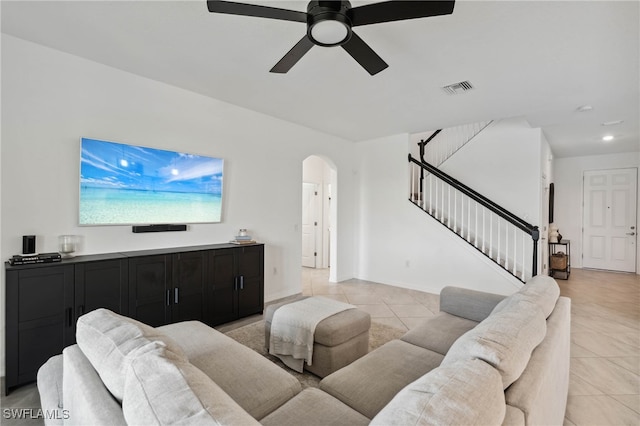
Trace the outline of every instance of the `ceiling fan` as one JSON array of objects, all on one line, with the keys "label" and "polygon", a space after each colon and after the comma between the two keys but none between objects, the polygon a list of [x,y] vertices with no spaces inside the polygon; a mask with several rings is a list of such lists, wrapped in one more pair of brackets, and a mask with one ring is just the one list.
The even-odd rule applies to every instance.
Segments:
[{"label": "ceiling fan", "polygon": [[341,46],[366,70],[373,76],[389,66],[356,34],[352,31],[352,27],[387,22],[418,18],[452,14],[455,1],[388,1],[365,5],[352,8],[349,1],[309,1],[306,12],[220,0],[208,0],[207,4],[209,12],[259,17],[307,23],[307,34],[269,71],[275,73],[286,73],[315,45],[326,47]]}]

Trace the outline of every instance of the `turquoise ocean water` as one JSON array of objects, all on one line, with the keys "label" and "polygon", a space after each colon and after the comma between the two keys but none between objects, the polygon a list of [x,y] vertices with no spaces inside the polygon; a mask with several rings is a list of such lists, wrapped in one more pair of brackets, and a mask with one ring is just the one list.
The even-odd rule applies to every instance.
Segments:
[{"label": "turquoise ocean water", "polygon": [[83,186],[80,190],[80,225],[99,224],[141,224],[164,223],[196,223],[219,222],[221,218],[222,197],[218,194],[169,192],[137,190],[96,188]]}]

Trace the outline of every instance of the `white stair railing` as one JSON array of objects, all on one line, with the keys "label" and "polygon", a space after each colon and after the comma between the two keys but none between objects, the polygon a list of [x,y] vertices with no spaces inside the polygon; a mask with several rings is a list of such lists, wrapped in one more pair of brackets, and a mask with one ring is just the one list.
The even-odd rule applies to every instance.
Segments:
[{"label": "white stair railing", "polygon": [[410,201],[444,225],[457,235],[523,282],[537,274],[537,245],[539,236],[538,228],[518,218],[514,215],[428,163],[423,163],[409,155],[410,173]]},{"label": "white stair railing", "polygon": [[440,130],[436,138],[429,140],[430,138],[423,139],[418,144],[424,144],[424,153],[421,159],[428,163],[438,167],[489,125],[493,121],[484,121],[482,122],[467,124]]}]

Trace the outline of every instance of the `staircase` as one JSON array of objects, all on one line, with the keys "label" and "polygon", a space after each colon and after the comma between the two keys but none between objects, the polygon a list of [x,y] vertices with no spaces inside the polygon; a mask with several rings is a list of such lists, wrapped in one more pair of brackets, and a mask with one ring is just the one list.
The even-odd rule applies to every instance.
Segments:
[{"label": "staircase", "polygon": [[420,150],[420,159],[415,158],[409,153],[410,183],[409,201],[429,215],[517,279],[524,282],[537,274],[537,248],[539,236],[538,227],[530,224],[437,168],[491,123],[485,122],[450,129],[438,130],[418,143]]}]

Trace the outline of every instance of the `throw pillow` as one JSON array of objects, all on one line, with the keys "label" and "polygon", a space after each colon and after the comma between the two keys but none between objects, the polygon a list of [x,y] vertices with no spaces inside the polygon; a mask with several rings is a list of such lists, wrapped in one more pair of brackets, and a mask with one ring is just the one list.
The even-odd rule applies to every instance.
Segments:
[{"label": "throw pillow", "polygon": [[241,425],[259,425],[259,423],[244,410],[209,377],[182,357],[175,354],[165,348],[160,348],[133,359],[126,376],[123,404],[123,413],[127,424],[134,425]]},{"label": "throw pillow", "polygon": [[511,304],[516,304],[521,301],[526,301],[535,305],[543,314],[545,319],[549,317],[553,310],[560,295],[560,290],[556,281],[550,276],[539,275],[532,278],[515,293],[509,296],[496,305],[491,314],[501,311]]},{"label": "throw pillow", "polygon": [[76,339],[80,348],[100,376],[106,387],[118,401],[122,401],[124,390],[125,375],[131,360],[142,354],[153,350],[160,346],[164,346],[184,358],[183,350],[167,336],[156,329],[140,322],[114,313],[107,309],[102,308],[90,312],[80,317],[77,322]]},{"label": "throw pillow", "polygon": [[448,424],[465,425],[501,425],[506,411],[505,397],[500,374],[492,367],[483,361],[475,359],[462,361],[436,368],[403,388],[372,420],[370,424],[382,426],[393,425],[444,425]]},{"label": "throw pillow", "polygon": [[490,316],[479,324],[473,329],[463,335],[453,344],[443,360],[442,365],[448,365],[461,360],[477,358],[486,362],[498,370],[502,376],[504,389],[518,379],[526,367],[533,351],[542,341],[546,334],[546,322],[541,311],[528,302],[520,301]]}]

